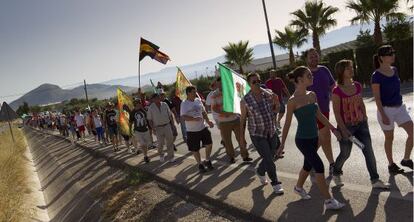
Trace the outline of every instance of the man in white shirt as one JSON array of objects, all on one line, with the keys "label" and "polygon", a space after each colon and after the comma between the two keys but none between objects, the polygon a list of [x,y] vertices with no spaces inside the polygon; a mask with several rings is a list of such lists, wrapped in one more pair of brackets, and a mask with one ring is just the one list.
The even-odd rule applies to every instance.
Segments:
[{"label": "man in white shirt", "polygon": [[76,110],[76,114],[74,118],[75,118],[76,125],[79,131],[79,133],[82,139],[85,140],[85,122],[84,117],[80,112],[79,110]]},{"label": "man in white shirt", "polygon": [[[211,134],[207,127],[206,122],[211,129],[214,125],[209,119],[203,105],[201,101],[197,96],[197,89],[193,86],[188,86],[186,90],[187,99],[182,102],[180,110],[181,117],[185,120],[187,131],[187,142],[188,148],[193,154],[198,164],[199,170],[201,173],[206,172],[206,167],[211,170],[214,169],[211,162],[210,158],[212,147],[212,139]],[[203,165],[201,161],[201,157],[199,151],[201,147],[200,141],[205,146],[206,158]]]},{"label": "man in white shirt", "polygon": [[152,97],[152,104],[148,107],[147,118],[152,129],[157,138],[158,146],[158,152],[160,155],[160,161],[163,162],[164,160],[163,147],[165,142],[167,148],[169,162],[174,162],[174,148],[173,139],[174,139],[172,130],[170,125],[173,120],[172,112],[168,106],[165,102],[161,102],[160,95],[155,93]]}]

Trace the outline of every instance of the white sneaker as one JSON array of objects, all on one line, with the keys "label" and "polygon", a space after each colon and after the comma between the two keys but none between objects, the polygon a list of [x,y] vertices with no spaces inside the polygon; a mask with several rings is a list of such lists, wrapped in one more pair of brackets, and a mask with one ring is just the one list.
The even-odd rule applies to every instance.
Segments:
[{"label": "white sneaker", "polygon": [[335,182],[336,186],[343,186],[344,184],[342,180],[340,175],[336,176],[334,174],[333,178],[334,182]]},{"label": "white sneaker", "polygon": [[375,183],[372,183],[372,187],[375,189],[390,189],[390,185],[389,183],[385,183],[382,181],[378,179]]},{"label": "white sneaker", "polygon": [[172,157],[169,161],[170,163],[174,163],[176,161],[174,157]]},{"label": "white sneaker", "polygon": [[164,155],[160,155],[160,162],[164,162],[165,160]]},{"label": "white sneaker", "polygon": [[283,194],[284,192],[283,188],[282,188],[281,184],[277,184],[272,186],[274,191],[274,193],[279,194]]},{"label": "white sneaker", "polygon": [[268,181],[266,176],[263,176],[259,175],[256,171],[256,174],[258,177],[262,185],[265,185],[269,183],[269,181]]},{"label": "white sneaker", "polygon": [[342,208],[346,205],[345,204],[338,202],[336,199],[332,198],[324,201],[326,202],[324,203],[326,211],[327,210],[337,210]]},{"label": "white sneaker", "polygon": [[299,195],[300,195],[302,199],[306,200],[311,199],[311,196],[304,190],[306,189],[300,188],[299,188],[295,186],[294,188],[294,192]]},{"label": "white sneaker", "polygon": [[128,151],[130,154],[134,154],[136,152],[134,150],[130,148],[129,150],[128,148]]}]

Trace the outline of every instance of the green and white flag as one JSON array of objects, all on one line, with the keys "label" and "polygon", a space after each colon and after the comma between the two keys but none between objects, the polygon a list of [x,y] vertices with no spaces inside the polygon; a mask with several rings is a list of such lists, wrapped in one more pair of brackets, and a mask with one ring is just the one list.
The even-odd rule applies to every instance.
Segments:
[{"label": "green and white flag", "polygon": [[223,111],[226,112],[236,113],[241,114],[240,106],[240,102],[244,96],[250,91],[250,87],[245,79],[234,71],[223,65],[219,63],[219,70],[221,78],[222,89],[223,103]]}]

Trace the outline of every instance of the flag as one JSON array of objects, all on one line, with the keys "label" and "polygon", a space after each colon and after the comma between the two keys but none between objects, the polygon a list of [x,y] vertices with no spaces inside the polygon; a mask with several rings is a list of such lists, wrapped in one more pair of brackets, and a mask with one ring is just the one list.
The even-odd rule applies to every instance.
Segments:
[{"label": "flag", "polygon": [[145,39],[141,38],[140,42],[139,57],[139,61],[141,61],[145,56],[149,56],[157,61],[161,63],[166,64],[170,59],[168,55],[160,51],[159,50],[159,46],[156,45]]},{"label": "flag", "polygon": [[176,84],[176,90],[175,95],[181,99],[182,100],[186,99],[187,98],[186,93],[185,91],[187,87],[192,85],[190,81],[186,78],[183,72],[177,67],[178,71],[177,69]]},{"label": "flag", "polygon": [[128,95],[119,88],[117,90],[118,103],[119,117],[120,131],[122,135],[128,135],[128,136],[132,135],[132,131],[130,127],[129,120],[130,116],[129,115],[129,111],[130,111],[134,108],[133,106],[133,102],[130,96]]},{"label": "flag", "polygon": [[151,82],[152,88],[154,93],[158,93],[157,89],[152,80],[151,78],[150,80],[150,84]]},{"label": "flag", "polygon": [[222,89],[223,107],[223,111],[228,112],[241,114],[240,106],[240,102],[243,97],[251,90],[246,80],[234,71],[223,65],[219,63],[219,71],[221,78]]}]

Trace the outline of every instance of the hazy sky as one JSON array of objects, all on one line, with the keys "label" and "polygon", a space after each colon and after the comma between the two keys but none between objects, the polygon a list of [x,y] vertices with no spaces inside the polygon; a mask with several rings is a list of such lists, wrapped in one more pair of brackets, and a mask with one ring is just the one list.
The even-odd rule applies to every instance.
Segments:
[{"label": "hazy sky", "polygon": [[[44,83],[49,83],[65,86],[73,85],[86,79],[89,84],[137,74],[138,41],[141,36],[160,46],[160,50],[168,54],[172,60],[167,66],[180,66],[209,59],[223,54],[221,47],[230,42],[249,39],[251,46],[267,42],[266,28],[261,0],[82,0],[0,0],[0,101],[11,101],[17,97],[5,97],[5,96],[24,93]],[[282,29],[292,18],[289,13],[303,6],[304,0],[266,0],[271,31],[274,37],[274,29]],[[335,29],[349,24],[349,19],[354,15],[344,7],[346,0],[324,0],[325,3],[339,7],[340,11],[335,16],[339,23]],[[141,64],[141,73],[157,71],[166,66],[147,58]],[[406,6],[402,4],[404,11]]]}]

